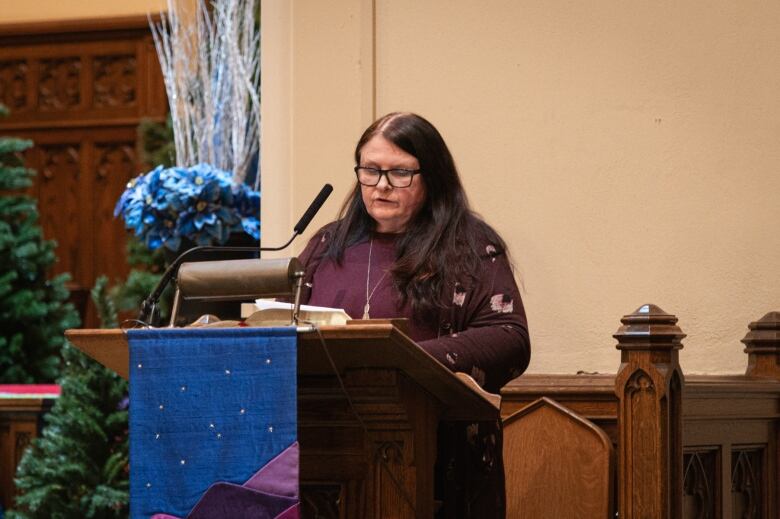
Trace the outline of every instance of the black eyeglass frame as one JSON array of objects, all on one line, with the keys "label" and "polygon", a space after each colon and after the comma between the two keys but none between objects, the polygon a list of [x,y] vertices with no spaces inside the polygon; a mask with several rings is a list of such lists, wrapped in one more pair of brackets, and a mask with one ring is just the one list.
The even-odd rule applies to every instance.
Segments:
[{"label": "black eyeglass frame", "polygon": [[[364,166],[355,166],[354,169],[359,184],[369,187],[373,187],[379,184],[383,175],[384,175],[389,185],[395,188],[406,188],[411,186],[415,175],[420,174],[422,170],[418,169],[414,170],[402,168],[394,168],[386,170]],[[409,183],[405,185],[395,185],[390,178],[389,173],[395,171],[400,171],[411,174],[409,178]],[[375,183],[371,184],[364,183],[360,179],[360,175],[359,171],[360,169],[372,171],[379,174]]]}]

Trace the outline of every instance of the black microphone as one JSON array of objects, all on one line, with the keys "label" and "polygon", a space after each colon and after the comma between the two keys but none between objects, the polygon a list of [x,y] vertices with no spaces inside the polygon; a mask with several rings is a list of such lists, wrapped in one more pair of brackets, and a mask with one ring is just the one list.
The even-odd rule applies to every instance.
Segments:
[{"label": "black microphone", "polygon": [[313,218],[320,209],[333,190],[332,184],[325,184],[317,196],[310,205],[307,210],[303,215],[294,228],[295,234],[302,234]]},{"label": "black microphone", "polygon": [[278,251],[288,247],[297,236],[302,234],[313,218],[320,209],[333,190],[332,184],[325,184],[318,194],[307,209],[294,228],[294,232],[291,238],[286,243],[279,247],[273,248],[260,248],[260,252],[267,251]]},{"label": "black microphone", "polygon": [[288,247],[297,236],[303,233],[305,229],[322,206],[333,190],[332,184],[325,184],[294,228],[294,232],[292,236],[286,243],[279,247],[236,247],[214,246],[196,246],[185,251],[174,260],[165,271],[155,288],[143,302],[137,320],[144,323],[153,318],[157,305],[162,293],[176,273],[179,267],[187,257],[196,252],[261,252],[278,251]]}]

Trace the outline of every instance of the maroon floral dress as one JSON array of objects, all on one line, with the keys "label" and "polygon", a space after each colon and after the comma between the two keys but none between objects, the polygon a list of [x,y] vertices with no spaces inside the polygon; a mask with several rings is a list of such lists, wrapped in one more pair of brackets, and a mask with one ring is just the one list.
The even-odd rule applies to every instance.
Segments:
[{"label": "maroon floral dress", "polygon": [[[368,240],[346,248],[341,266],[324,256],[331,238],[331,224],[318,231],[299,257],[306,269],[302,302],[313,305],[342,308],[353,318],[362,318],[369,292],[370,318],[408,317],[410,326],[408,335],[449,370],[470,374],[485,390],[496,393],[510,380],[524,372],[530,359],[530,344],[525,312],[507,255],[490,243],[485,244],[480,271],[474,279],[461,280],[445,288],[444,298],[452,304],[440,311],[437,319],[415,319],[409,304],[402,304],[401,297],[388,272],[396,258],[395,247],[398,235],[374,233]],[[504,517],[504,494],[500,423],[475,423],[442,423],[438,430],[437,477],[437,499],[444,501],[437,518]]]}]

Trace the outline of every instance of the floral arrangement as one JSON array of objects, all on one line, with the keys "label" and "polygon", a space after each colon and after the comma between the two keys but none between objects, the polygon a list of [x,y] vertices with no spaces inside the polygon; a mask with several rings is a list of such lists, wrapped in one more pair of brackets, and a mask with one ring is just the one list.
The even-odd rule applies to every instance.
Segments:
[{"label": "floral arrangement", "polygon": [[222,0],[208,4],[203,0],[187,3],[169,0],[167,13],[161,13],[160,20],[150,24],[168,96],[176,167],[161,166],[131,181],[116,205],[115,216],[122,215],[127,227],[151,249],[163,247],[176,251],[186,245],[224,245],[231,234],[244,232],[255,239],[259,239],[259,148],[260,98],[258,0]]},{"label": "floral arrangement", "polygon": [[225,244],[231,233],[244,232],[258,240],[260,232],[259,212],[260,194],[245,184],[233,182],[231,173],[206,164],[199,164],[189,167],[157,168],[130,181],[115,208],[114,215],[123,217],[126,226],[152,250],[163,246],[174,251],[180,248],[182,239],[187,239],[198,245]]}]

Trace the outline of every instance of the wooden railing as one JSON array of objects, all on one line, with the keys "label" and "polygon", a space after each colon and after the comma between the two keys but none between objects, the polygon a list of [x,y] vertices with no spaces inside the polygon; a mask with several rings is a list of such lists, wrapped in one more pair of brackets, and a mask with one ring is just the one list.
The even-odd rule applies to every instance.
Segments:
[{"label": "wooden railing", "polygon": [[[56,397],[59,393],[59,386],[49,385],[28,385],[24,386],[0,386],[0,510],[9,509],[13,504],[16,492],[13,479],[18,465],[25,450],[32,440],[38,436],[42,426],[42,417],[52,406]],[[14,391],[4,391],[11,387]]]},{"label": "wooden railing", "polygon": [[[512,382],[502,390],[502,414],[505,426],[504,455],[507,478],[508,517],[613,517],[616,510],[621,518],[779,518],[778,497],[780,490],[778,439],[780,432],[780,312],[772,312],[752,324],[744,341],[748,358],[746,375],[719,376],[683,375],[677,356],[685,336],[677,325],[677,318],[652,305],[646,305],[621,320],[622,324],[614,336],[622,358],[616,374],[526,375]],[[601,435],[610,441],[604,449],[593,439]],[[538,439],[532,443],[521,440],[530,436]]]},{"label": "wooden railing", "polygon": [[[525,375],[503,387],[501,407],[503,420],[508,519],[583,518],[609,517],[662,519],[780,518],[780,450],[780,312],[772,312],[752,324],[744,340],[748,357],[745,375],[683,375],[677,356],[684,337],[676,318],[649,304],[624,318],[615,336],[621,359],[616,374]],[[47,399],[0,399],[0,504],[8,508],[13,496],[12,476],[23,450],[39,429],[40,416],[52,402]]]}]

